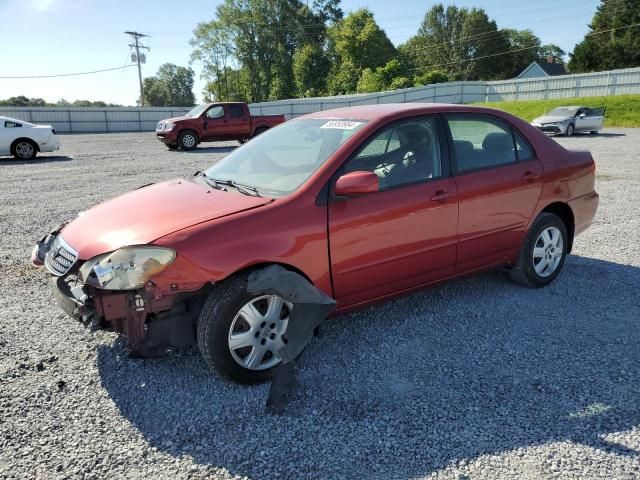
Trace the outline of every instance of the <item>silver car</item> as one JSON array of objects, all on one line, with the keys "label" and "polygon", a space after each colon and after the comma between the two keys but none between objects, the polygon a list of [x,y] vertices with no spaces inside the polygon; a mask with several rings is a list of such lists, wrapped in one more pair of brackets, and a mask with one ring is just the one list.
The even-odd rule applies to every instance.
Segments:
[{"label": "silver car", "polygon": [[558,107],[541,117],[534,119],[531,124],[544,132],[572,136],[574,132],[589,132],[594,135],[603,128],[606,107],[601,107],[593,108],[577,106],[568,106],[566,107]]}]

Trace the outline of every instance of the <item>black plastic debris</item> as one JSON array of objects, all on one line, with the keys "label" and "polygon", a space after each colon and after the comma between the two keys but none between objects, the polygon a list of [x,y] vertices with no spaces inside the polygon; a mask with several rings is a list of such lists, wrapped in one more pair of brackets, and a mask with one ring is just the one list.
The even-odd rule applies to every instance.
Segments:
[{"label": "black plastic debris", "polygon": [[283,360],[274,375],[267,404],[268,411],[282,412],[293,391],[299,384],[295,374],[297,370],[292,361],[298,357],[312,338],[316,329],[320,324],[336,307],[336,301],[315,287],[306,279],[298,273],[288,270],[278,265],[272,265],[263,269],[252,272],[248,277],[247,291],[249,295],[277,295],[293,303],[286,334],[287,343],[276,353]]}]

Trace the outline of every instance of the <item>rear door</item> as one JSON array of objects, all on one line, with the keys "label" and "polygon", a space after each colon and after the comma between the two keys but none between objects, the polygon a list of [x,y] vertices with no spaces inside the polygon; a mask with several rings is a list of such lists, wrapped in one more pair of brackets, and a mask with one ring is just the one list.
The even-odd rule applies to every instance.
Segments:
[{"label": "rear door", "polygon": [[247,105],[239,103],[234,103],[225,105],[227,124],[228,129],[227,134],[230,138],[237,139],[248,139],[250,135],[251,127],[249,110]]},{"label": "rear door", "polygon": [[384,127],[371,137],[359,152],[347,161],[337,176],[353,171],[374,171],[379,178],[381,190],[365,195],[330,199],[328,210],[330,255],[334,293],[341,307],[353,306],[451,276],[455,269],[458,211],[456,185],[450,176],[446,142],[440,141],[444,136],[444,128],[436,116],[425,116],[397,123]]},{"label": "rear door", "polygon": [[449,129],[454,161],[454,177],[458,188],[459,204],[458,248],[456,273],[461,273],[483,268],[504,262],[518,246],[540,196],[543,183],[543,167],[529,143],[507,123],[493,116],[461,113],[447,115],[447,125]]}]

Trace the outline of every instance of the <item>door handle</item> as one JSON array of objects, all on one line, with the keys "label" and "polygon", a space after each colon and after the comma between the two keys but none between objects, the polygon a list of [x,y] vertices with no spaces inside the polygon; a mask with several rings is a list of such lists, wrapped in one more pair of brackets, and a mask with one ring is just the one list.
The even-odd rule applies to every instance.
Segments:
[{"label": "door handle", "polygon": [[447,192],[446,190],[440,189],[430,196],[430,200],[435,201],[443,202],[450,198],[454,197],[456,195],[453,193]]},{"label": "door handle", "polygon": [[524,173],[522,177],[521,177],[523,181],[532,182],[536,179],[540,177],[541,175],[535,172],[532,171],[528,171]]}]

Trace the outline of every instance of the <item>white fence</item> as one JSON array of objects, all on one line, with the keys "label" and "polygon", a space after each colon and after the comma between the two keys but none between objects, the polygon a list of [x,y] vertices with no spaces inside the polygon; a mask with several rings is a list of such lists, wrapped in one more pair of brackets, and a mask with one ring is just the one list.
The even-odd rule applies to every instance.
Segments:
[{"label": "white fence", "polygon": [[193,107],[110,107],[106,108],[92,107],[78,107],[74,108],[62,107],[0,107],[0,115],[11,117],[38,124],[49,124],[53,126],[57,133],[100,133],[142,131],[154,131],[159,120],[183,115]]},{"label": "white fence", "polygon": [[[603,96],[627,94],[640,94],[640,67],[612,71],[539,78],[498,81],[474,81],[445,83],[377,93],[315,98],[283,100],[250,104],[251,112],[256,115],[283,114],[288,118],[327,109],[369,104],[419,102],[454,103],[556,99],[591,96]],[[0,114],[36,123],[52,124],[58,133],[99,133],[137,131],[153,131],[158,121],[169,117],[180,116],[191,107],[166,107],[83,108],[47,107],[37,108],[19,107],[0,107]]]}]

